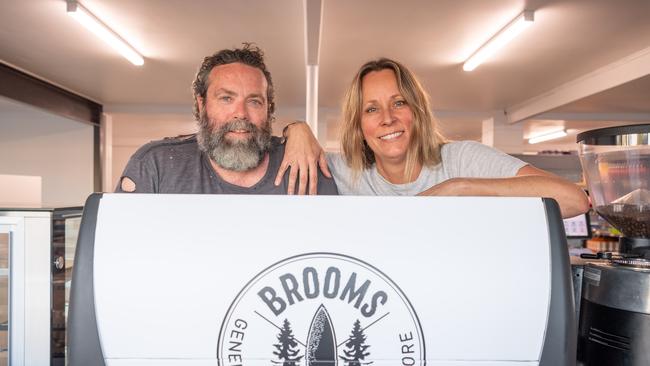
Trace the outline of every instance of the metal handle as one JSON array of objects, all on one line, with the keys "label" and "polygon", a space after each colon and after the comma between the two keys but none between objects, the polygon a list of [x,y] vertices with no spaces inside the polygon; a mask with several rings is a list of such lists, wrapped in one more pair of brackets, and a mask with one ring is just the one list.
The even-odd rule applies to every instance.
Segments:
[{"label": "metal handle", "polygon": [[65,265],[65,260],[63,256],[57,256],[54,260],[53,264],[54,264],[55,269],[60,271],[60,270],[64,269]]},{"label": "metal handle", "polygon": [[586,253],[580,254],[580,258],[587,259],[615,259],[636,258],[640,258],[641,256],[642,255],[634,254],[624,254],[608,252],[598,252],[595,254],[590,254]]}]

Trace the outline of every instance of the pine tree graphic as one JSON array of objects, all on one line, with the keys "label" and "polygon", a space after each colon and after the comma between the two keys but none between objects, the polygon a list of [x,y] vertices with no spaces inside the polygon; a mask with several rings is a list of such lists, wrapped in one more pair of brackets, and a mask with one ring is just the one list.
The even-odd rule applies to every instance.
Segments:
[{"label": "pine tree graphic", "polygon": [[297,356],[299,352],[297,348],[298,344],[293,335],[290,323],[286,318],[285,320],[279,334],[276,336],[279,343],[272,345],[277,349],[272,353],[277,356],[280,361],[271,361],[275,364],[282,364],[282,366],[296,366],[303,356]]},{"label": "pine tree graphic", "polygon": [[348,349],[343,351],[346,357],[340,355],[339,357],[344,360],[347,366],[358,366],[371,364],[373,362],[362,362],[370,353],[365,351],[371,346],[365,344],[366,336],[363,332],[359,320],[355,321],[351,334],[344,346]]}]

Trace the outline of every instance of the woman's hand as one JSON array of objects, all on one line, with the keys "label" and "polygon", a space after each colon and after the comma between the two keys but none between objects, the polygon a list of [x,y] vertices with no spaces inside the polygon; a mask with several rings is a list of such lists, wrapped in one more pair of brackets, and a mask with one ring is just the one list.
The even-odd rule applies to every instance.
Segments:
[{"label": "woman's hand", "polygon": [[285,172],[289,169],[288,189],[287,194],[292,195],[295,191],[296,179],[298,179],[298,194],[302,195],[307,192],[307,182],[309,182],[309,194],[313,195],[317,194],[318,173],[317,169],[320,168],[325,176],[331,178],[331,174],[328,167],[324,152],[308,125],[304,122],[295,122],[287,126],[283,134],[286,139],[284,157],[277,175],[275,182],[276,186],[280,185]]},{"label": "woman's hand", "polygon": [[468,183],[471,183],[465,179],[461,178],[452,178],[433,186],[426,190],[419,193],[418,196],[460,196],[469,195],[473,194],[468,190]]}]

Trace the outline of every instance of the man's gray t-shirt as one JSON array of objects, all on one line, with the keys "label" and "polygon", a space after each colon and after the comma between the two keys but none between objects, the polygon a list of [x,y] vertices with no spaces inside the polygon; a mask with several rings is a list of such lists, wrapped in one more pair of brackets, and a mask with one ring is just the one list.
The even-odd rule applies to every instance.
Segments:
[{"label": "man's gray t-shirt", "polygon": [[[231,184],[223,180],[214,170],[207,155],[199,149],[195,135],[172,138],[151,142],[141,147],[130,159],[116,188],[116,192],[124,192],[121,188],[121,178],[127,177],[134,181],[136,188],[134,193],[179,193],[214,194],[286,194],[288,187],[288,171],[284,176],[281,185],[275,186],[274,182],[284,154],[284,146],[277,137],[273,137],[269,157],[269,163],[266,173],[259,182],[250,187],[243,187]],[[325,177],[319,172],[317,193],[324,195],[334,195],[338,194],[337,188],[333,180]]]},{"label": "man's gray t-shirt", "polygon": [[441,147],[441,153],[442,163],[432,167],[423,167],[417,179],[413,182],[405,184],[392,184],[379,174],[375,165],[361,172],[356,180],[353,176],[353,173],[342,154],[327,154],[330,170],[336,182],[340,194],[345,195],[415,195],[437,184],[449,179],[461,177],[472,178],[500,178],[513,177],[526,163],[502,152],[477,142],[471,141],[449,142]]}]

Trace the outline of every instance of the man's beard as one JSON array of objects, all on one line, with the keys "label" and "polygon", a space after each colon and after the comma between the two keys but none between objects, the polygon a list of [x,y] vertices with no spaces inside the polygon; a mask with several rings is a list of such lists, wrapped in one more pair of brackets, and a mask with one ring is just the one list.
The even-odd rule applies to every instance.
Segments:
[{"label": "man's beard", "polygon": [[[246,171],[256,167],[261,163],[271,146],[271,139],[270,124],[267,120],[260,128],[249,121],[236,119],[228,122],[216,128],[207,116],[203,108],[199,121],[199,130],[197,136],[197,141],[200,149],[208,154],[208,155],[216,164],[225,169],[235,171]],[[249,131],[250,136],[245,139],[230,140],[227,136],[229,131]]]}]

